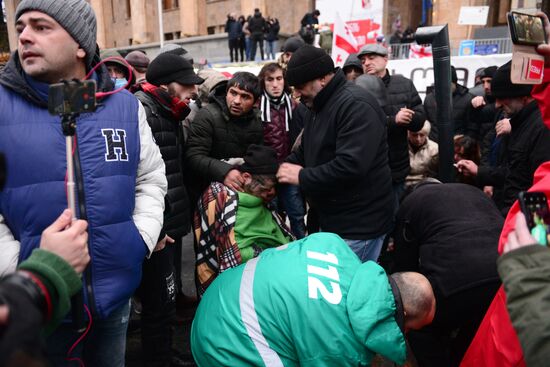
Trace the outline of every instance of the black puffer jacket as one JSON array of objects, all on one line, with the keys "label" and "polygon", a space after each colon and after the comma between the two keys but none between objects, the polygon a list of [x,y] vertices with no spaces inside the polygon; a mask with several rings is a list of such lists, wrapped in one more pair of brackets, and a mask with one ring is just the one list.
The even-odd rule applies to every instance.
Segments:
[{"label": "black puffer jacket", "polygon": [[[387,116],[389,157],[389,164],[391,169],[392,179],[394,183],[404,182],[410,170],[407,134],[408,130],[415,132],[422,128],[426,118],[422,102],[414,85],[411,80],[399,75],[390,75],[387,69],[386,74],[382,79],[387,89],[388,95],[388,108],[391,114]],[[415,111],[412,121],[408,126],[398,126],[395,122],[395,116],[403,106]]]},{"label": "black puffer jacket", "polygon": [[372,239],[388,232],[392,221],[393,202],[386,136],[385,116],[374,97],[363,89],[346,80],[342,71],[337,69],[335,76],[315,98],[313,110],[307,110],[304,121],[305,125],[302,142],[299,148],[288,157],[287,161],[304,166],[299,175],[299,185],[304,192],[311,206],[318,211],[321,230],[336,233],[347,239]]},{"label": "black puffer jacket", "polygon": [[503,184],[503,202],[498,204],[502,214],[506,215],[512,204],[516,201],[518,193],[527,189],[532,186],[534,172],[542,163],[550,160],[550,131],[544,124],[536,101],[532,101],[521,110],[517,115],[510,119],[512,130],[510,134],[503,136],[498,159],[498,167],[494,168],[483,166],[479,166],[477,180],[480,185],[494,185]]},{"label": "black puffer jacket", "polygon": [[254,37],[255,36],[262,36],[263,38],[263,35],[267,28],[267,24],[265,20],[265,19],[260,12],[255,12],[254,16],[249,19],[248,24],[248,29]]},{"label": "black puffer jacket", "polygon": [[167,107],[163,106],[159,103],[150,95],[143,91],[139,91],[134,94],[143,105],[145,109],[148,123],[151,128],[156,144],[159,146],[162,157],[165,163],[168,186],[168,190],[165,198],[165,205],[163,231],[161,233],[161,237],[166,234],[175,239],[179,239],[190,231],[189,200],[186,188],[184,184],[183,162],[183,155],[184,147],[182,130],[179,121],[175,121]]},{"label": "black puffer jacket", "polygon": [[238,158],[243,158],[250,144],[263,144],[263,128],[258,110],[254,108],[244,116],[234,117],[229,114],[225,98],[227,82],[223,82],[215,88],[209,99],[210,103],[201,109],[190,126],[185,157],[185,163],[199,192],[194,194],[199,194],[213,181],[223,182],[226,175],[233,167],[221,159]]},{"label": "black puffer jacket", "polygon": [[[465,134],[467,130],[470,119],[471,101],[474,96],[469,93],[467,88],[461,85],[457,85],[455,91],[452,95],[452,113],[451,117],[454,124],[454,134]],[[429,136],[431,140],[438,142],[437,106],[434,93],[431,93],[426,96],[424,103],[424,107],[427,119],[431,122],[431,131]]]}]

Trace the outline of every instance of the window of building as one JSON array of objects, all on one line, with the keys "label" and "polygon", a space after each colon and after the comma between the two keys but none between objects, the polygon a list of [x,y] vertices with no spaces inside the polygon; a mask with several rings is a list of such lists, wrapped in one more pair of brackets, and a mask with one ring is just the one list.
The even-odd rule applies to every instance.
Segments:
[{"label": "window of building", "polygon": [[169,41],[167,40],[172,40],[174,39],[173,34],[174,33],[169,32],[171,33],[165,33],[164,36],[164,40]]},{"label": "window of building", "polygon": [[130,2],[131,2],[130,0],[126,0],[126,19],[131,19],[131,6]]},{"label": "window of building", "polygon": [[207,28],[207,34],[210,35],[215,34],[216,28],[216,26],[210,26],[208,27]]},{"label": "window of building", "polygon": [[181,37],[181,31],[177,31],[175,32],[174,33],[174,38],[176,39],[180,39]]},{"label": "window of building", "polygon": [[129,45],[132,45],[133,43],[133,38],[129,38]]},{"label": "window of building", "polygon": [[170,10],[179,8],[179,0],[163,0],[162,3],[163,10]]}]

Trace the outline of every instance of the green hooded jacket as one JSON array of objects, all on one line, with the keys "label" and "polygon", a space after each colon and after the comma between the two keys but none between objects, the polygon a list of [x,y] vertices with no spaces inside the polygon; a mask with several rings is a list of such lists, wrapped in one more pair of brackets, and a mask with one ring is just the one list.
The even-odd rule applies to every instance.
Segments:
[{"label": "green hooded jacket", "polygon": [[362,263],[339,236],[329,233],[317,233],[298,241],[262,252],[260,256],[221,274],[207,290],[197,310],[191,332],[191,345],[194,358],[199,366],[369,366],[374,354],[380,354],[402,365],[406,356],[405,338],[395,319],[396,309],[395,301],[387,275],[382,268],[373,262]]}]

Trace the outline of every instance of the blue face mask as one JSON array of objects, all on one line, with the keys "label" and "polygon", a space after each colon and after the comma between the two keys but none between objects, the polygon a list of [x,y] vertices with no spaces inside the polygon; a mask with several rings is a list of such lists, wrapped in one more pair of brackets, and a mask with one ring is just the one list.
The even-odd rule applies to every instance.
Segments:
[{"label": "blue face mask", "polygon": [[111,79],[115,85],[115,89],[118,89],[125,86],[127,83],[127,82],[126,78],[111,78]]}]

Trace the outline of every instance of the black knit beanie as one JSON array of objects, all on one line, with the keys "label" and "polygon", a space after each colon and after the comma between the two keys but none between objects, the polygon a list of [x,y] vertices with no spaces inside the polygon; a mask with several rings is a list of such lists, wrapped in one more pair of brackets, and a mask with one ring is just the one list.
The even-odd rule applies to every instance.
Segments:
[{"label": "black knit beanie", "polygon": [[304,45],[294,53],[288,64],[286,76],[289,85],[293,86],[297,86],[318,78],[322,77],[334,71],[334,63],[331,57],[322,49],[309,45]]},{"label": "black knit beanie", "polygon": [[483,70],[480,74],[480,79],[485,78],[490,77],[488,78],[493,78],[497,68],[496,66],[490,66],[483,69]]},{"label": "black knit beanie", "polygon": [[251,174],[268,175],[276,175],[279,166],[277,160],[276,152],[273,148],[266,146],[251,144],[248,148],[244,158],[244,163],[237,168],[242,172],[247,172]]},{"label": "black knit beanie", "polygon": [[495,73],[491,82],[491,93],[494,98],[508,98],[528,96],[531,95],[532,85],[526,84],[513,84],[511,81],[511,61],[508,62],[497,69]]}]

